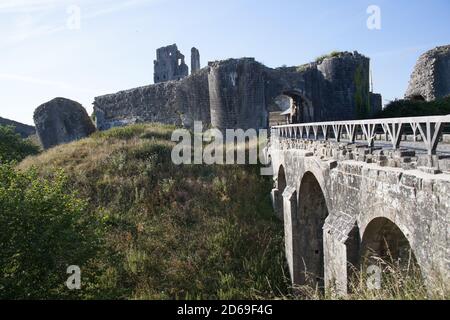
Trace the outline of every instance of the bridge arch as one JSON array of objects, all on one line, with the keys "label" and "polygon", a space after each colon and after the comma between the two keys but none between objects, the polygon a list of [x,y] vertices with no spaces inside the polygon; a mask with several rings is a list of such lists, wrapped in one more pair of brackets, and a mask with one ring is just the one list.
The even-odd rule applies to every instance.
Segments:
[{"label": "bridge arch", "polygon": [[320,288],[324,288],[324,253],[323,228],[327,217],[329,213],[329,209],[326,198],[326,194],[315,174],[310,171],[306,171],[302,177],[298,193],[298,209],[297,213],[298,225],[297,230],[293,230],[296,234],[298,253],[294,253],[297,260],[299,284],[309,284]]},{"label": "bridge arch", "polygon": [[398,225],[392,220],[386,217],[381,216],[373,219],[364,227],[362,236],[361,249],[361,263],[365,264],[375,262],[373,258],[380,258],[388,262],[397,264],[401,267],[413,264],[418,267],[418,264],[416,256],[409,240],[406,236],[410,233],[405,234]]}]

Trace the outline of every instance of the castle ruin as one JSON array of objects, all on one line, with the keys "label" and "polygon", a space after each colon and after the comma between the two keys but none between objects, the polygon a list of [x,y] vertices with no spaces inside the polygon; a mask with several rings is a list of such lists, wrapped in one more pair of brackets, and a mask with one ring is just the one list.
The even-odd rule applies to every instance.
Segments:
[{"label": "castle ruin", "polygon": [[142,122],[158,122],[191,128],[195,121],[201,121],[205,124],[221,129],[235,128],[250,129],[268,128],[269,124],[269,113],[284,111],[285,103],[278,103],[289,98],[302,103],[303,113],[300,122],[343,120],[367,118],[381,110],[381,95],[370,93],[369,69],[370,59],[356,52],[340,52],[301,66],[272,69],[258,62],[253,58],[244,58],[210,62],[206,67],[197,70],[200,64],[198,50],[192,49],[192,73],[188,77],[188,68],[184,62],[184,58],[175,45],[158,49],[155,64],[155,84],[98,97],[94,100],[94,111],[98,130],[104,130],[116,126]]},{"label": "castle ruin", "polygon": [[178,49],[176,44],[160,48],[157,51],[157,60],[154,61],[154,84],[167,81],[180,80],[185,77],[189,75],[189,69],[185,62],[185,57]]}]

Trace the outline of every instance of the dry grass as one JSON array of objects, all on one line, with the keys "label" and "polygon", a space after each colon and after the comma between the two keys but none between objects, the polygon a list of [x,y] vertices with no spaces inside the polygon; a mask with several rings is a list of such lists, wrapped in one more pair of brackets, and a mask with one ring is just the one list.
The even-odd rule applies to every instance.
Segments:
[{"label": "dry grass", "polygon": [[269,197],[271,185],[270,179],[260,176],[258,166],[216,165],[173,165],[170,156],[174,143],[169,140],[173,127],[158,125],[137,125],[95,134],[90,138],[51,149],[38,156],[28,158],[17,166],[22,170],[35,166],[42,176],[51,177],[57,168],[64,169],[73,187],[83,199],[87,199],[92,213],[99,215],[108,225],[105,241],[103,271],[100,283],[90,284],[98,289],[95,298],[160,299],[185,298],[230,299],[273,298],[287,293],[288,282],[285,276],[282,227],[273,215]]}]

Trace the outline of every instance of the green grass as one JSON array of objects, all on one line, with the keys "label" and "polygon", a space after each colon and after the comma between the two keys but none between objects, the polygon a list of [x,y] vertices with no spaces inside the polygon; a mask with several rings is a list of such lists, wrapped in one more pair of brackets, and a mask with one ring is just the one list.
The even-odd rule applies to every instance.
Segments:
[{"label": "green grass", "polygon": [[101,274],[87,285],[96,289],[89,292],[88,298],[151,299],[242,299],[275,298],[289,293],[284,258],[282,225],[273,215],[269,197],[271,186],[271,179],[259,176],[259,166],[216,165],[212,166],[194,165],[174,166],[171,161],[171,150],[174,145],[170,138],[173,127],[158,125],[136,125],[94,134],[91,138],[54,148],[38,156],[28,158],[18,166],[22,171],[34,166],[43,178],[51,179],[57,170],[63,169],[73,190],[87,202],[88,211],[106,224],[106,231],[102,236],[104,241],[95,270],[101,270]]}]

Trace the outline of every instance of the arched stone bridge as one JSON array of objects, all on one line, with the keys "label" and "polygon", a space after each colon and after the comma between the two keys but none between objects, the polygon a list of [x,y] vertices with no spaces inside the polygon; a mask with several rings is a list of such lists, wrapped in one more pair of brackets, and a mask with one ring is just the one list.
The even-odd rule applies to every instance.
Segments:
[{"label": "arched stone bridge", "polygon": [[292,280],[294,284],[312,283],[341,294],[348,293],[348,280],[354,270],[376,256],[403,264],[413,262],[417,265],[426,284],[430,289],[438,285],[450,286],[450,236],[450,167],[445,145],[441,143],[443,129],[450,123],[450,116],[406,118],[315,123],[271,127],[271,137],[267,152],[274,170],[274,186],[272,198],[277,214],[284,220],[285,234],[285,249]]}]

